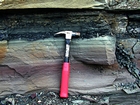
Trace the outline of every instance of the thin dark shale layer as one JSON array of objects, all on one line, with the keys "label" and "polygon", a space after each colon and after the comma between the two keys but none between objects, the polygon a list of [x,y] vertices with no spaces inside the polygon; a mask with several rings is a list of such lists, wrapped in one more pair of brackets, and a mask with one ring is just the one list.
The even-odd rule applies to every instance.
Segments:
[{"label": "thin dark shale layer", "polygon": [[[0,19],[0,40],[24,40],[33,41],[48,38],[53,37],[54,33],[59,32],[57,31],[68,30],[77,31],[81,33],[81,37],[82,39],[86,38],[90,38],[107,35],[109,36],[113,36],[119,39],[124,38],[140,38],[140,21],[139,17],[140,15],[138,12],[130,11],[131,12],[125,11],[120,11],[120,13],[115,11],[113,12],[108,11],[90,10],[65,10],[61,9],[57,11],[54,9],[53,11],[49,9],[43,9],[45,10],[40,9],[34,10],[29,10],[15,10],[15,12],[9,9],[10,13],[7,9],[4,13],[4,11],[0,11],[1,16]],[[126,32],[115,32],[117,27],[121,28],[118,30],[122,31],[121,27],[126,28]],[[127,26],[124,25],[127,24]]]},{"label": "thin dark shale layer", "polygon": [[84,10],[84,12],[80,11],[75,12],[74,10],[67,11],[63,10],[65,11],[60,11],[52,13],[50,11],[45,13],[40,13],[36,14],[34,13],[28,14],[30,13],[20,14],[21,15],[14,13],[16,14],[5,14],[1,17],[0,18],[0,40],[26,40],[31,41],[43,39],[53,37],[54,33],[65,30],[77,31],[81,33],[81,38],[90,38],[104,35],[108,35],[111,36],[110,29],[111,29],[110,25],[103,20],[102,19],[98,19],[99,11],[93,11],[95,12],[88,10]]}]

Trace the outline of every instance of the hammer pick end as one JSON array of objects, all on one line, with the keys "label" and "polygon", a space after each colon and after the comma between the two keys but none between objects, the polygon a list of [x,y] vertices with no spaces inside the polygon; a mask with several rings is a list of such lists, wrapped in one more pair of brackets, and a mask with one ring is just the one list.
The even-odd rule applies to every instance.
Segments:
[{"label": "hammer pick end", "polygon": [[56,33],[53,35],[55,36],[59,34],[65,34],[67,32],[65,31],[61,31]]}]

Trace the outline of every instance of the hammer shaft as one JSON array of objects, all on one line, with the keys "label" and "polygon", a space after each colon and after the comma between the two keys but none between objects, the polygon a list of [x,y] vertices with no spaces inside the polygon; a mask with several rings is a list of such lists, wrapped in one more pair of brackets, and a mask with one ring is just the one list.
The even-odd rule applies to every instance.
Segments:
[{"label": "hammer shaft", "polygon": [[69,79],[70,67],[70,63],[66,62],[64,62],[63,65],[62,71],[61,82],[60,93],[60,97],[63,98],[67,98],[68,96],[68,91]]},{"label": "hammer shaft", "polygon": [[66,39],[65,42],[65,46],[66,44],[65,49],[65,55],[64,62],[62,68],[61,84],[60,91],[60,97],[63,98],[67,98],[68,96],[68,92],[69,78],[70,67],[69,58],[70,48],[70,44],[71,40],[70,39]]},{"label": "hammer shaft", "polygon": [[64,62],[69,62],[70,49],[70,44],[71,40],[67,39],[66,38],[65,43],[66,47],[65,45],[65,51]]}]

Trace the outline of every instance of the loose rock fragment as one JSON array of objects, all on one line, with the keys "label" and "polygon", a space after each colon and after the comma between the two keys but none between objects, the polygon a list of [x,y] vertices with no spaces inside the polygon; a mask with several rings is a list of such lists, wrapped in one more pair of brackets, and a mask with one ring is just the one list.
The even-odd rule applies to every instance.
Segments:
[{"label": "loose rock fragment", "polygon": [[5,99],[7,104],[8,102],[9,104],[7,105],[15,105],[15,99],[13,98],[7,98]]},{"label": "loose rock fragment", "polygon": [[99,103],[102,105],[109,105],[109,97],[104,97],[100,99]]},{"label": "loose rock fragment", "polygon": [[88,95],[86,95],[82,96],[83,99],[93,102],[98,102],[97,98],[96,97],[92,98],[92,97]]}]

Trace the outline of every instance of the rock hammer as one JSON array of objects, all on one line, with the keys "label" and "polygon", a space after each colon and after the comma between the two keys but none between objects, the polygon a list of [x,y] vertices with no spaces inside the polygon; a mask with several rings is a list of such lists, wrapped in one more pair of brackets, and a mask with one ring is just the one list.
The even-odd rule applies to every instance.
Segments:
[{"label": "rock hammer", "polygon": [[80,36],[80,33],[78,32],[66,31],[63,31],[56,33],[55,36],[59,34],[65,35],[65,51],[64,60],[62,68],[61,80],[60,93],[60,97],[63,98],[67,98],[68,96],[68,91],[69,79],[70,65],[69,61],[70,49],[70,43],[73,35],[74,36]]}]

